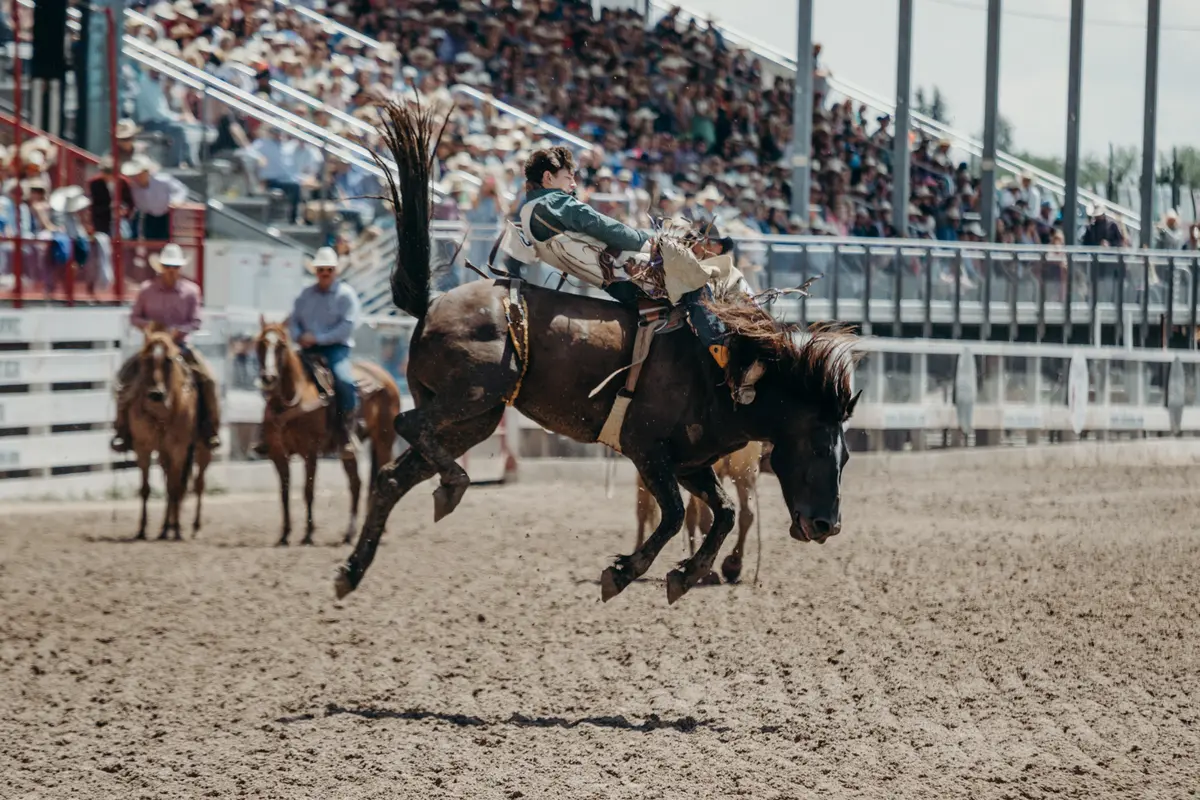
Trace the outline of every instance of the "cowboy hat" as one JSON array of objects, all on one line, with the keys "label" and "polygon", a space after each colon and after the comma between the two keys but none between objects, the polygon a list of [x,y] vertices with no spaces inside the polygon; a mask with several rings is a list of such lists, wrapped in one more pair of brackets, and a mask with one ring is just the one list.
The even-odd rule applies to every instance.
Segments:
[{"label": "cowboy hat", "polygon": [[143,157],[135,157],[126,161],[121,164],[120,173],[123,177],[133,177],[149,171],[150,167],[149,163]]},{"label": "cowboy hat", "polygon": [[152,269],[157,273],[161,273],[165,267],[180,268],[186,265],[187,261],[182,249],[179,245],[172,243],[167,243],[160,252],[149,257],[149,263]]},{"label": "cowboy hat", "polygon": [[57,213],[61,213],[67,210],[69,202],[72,198],[83,196],[84,192],[83,188],[79,186],[66,186],[52,191],[49,197],[49,204],[52,210]]},{"label": "cowboy hat", "polygon": [[318,268],[334,267],[335,272],[340,272],[341,267],[339,258],[335,250],[331,247],[326,246],[318,249],[310,262],[306,263],[305,268],[311,274],[315,274]]}]

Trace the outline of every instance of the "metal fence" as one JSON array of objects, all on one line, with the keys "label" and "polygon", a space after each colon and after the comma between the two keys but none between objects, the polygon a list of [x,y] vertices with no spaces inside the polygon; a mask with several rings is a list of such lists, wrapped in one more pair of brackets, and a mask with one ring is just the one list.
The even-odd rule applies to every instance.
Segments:
[{"label": "metal fence", "polygon": [[[1200,255],[1197,251],[1154,251],[1130,249],[993,245],[984,243],[784,236],[736,239],[736,261],[755,290],[794,287],[817,275],[808,298],[778,300],[773,310],[779,317],[807,324],[815,321],[836,320],[859,324],[867,332],[880,325],[903,325],[905,335],[1046,341],[1139,346],[1147,343],[1154,329],[1184,329],[1189,348],[1195,348],[1197,319],[1197,277]],[[433,283],[441,291],[479,277],[465,266],[465,259],[482,266],[499,231],[496,225],[438,222],[433,232],[435,260],[440,266]],[[348,278],[362,296],[368,313],[393,314],[387,280],[394,262],[394,237],[387,235],[356,263]],[[561,274],[543,264],[523,268],[524,278],[540,285],[557,287]],[[563,287],[571,291],[588,291],[570,280]]]}]

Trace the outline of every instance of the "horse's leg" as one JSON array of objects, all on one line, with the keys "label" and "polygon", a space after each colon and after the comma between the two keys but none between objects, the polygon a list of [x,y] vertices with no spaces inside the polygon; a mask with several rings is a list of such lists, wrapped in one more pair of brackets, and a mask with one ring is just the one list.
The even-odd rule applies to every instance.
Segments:
[{"label": "horse's leg", "polygon": [[196,509],[193,524],[193,539],[201,527],[201,514],[202,500],[205,490],[205,475],[212,457],[211,451],[205,446],[199,446],[196,455],[196,477],[193,485],[196,497]]},{"label": "horse's leg", "polygon": [[700,510],[702,503],[694,495],[690,495],[686,504],[685,517],[685,525],[687,532],[687,541],[689,552],[689,556],[695,554],[695,536],[697,527],[700,521]]},{"label": "horse's leg", "polygon": [[646,526],[652,523],[656,507],[654,499],[646,487],[639,473],[636,484],[636,502],[637,536],[635,549],[640,549],[644,542],[644,535]]},{"label": "horse's leg", "polygon": [[[343,544],[349,544],[352,540],[357,528],[357,516],[361,492],[361,486],[362,482],[359,473],[359,466],[356,458],[342,458],[342,464],[348,478],[351,499],[349,524],[343,539]],[[377,458],[372,450],[372,459]]]},{"label": "horse's leg", "polygon": [[674,603],[689,589],[708,574],[725,537],[732,528],[734,521],[733,505],[711,467],[680,476],[679,481],[689,492],[701,499],[713,512],[713,523],[696,554],[689,558],[682,566],[671,571],[667,576],[668,603]]},{"label": "horse's leg", "polygon": [[629,556],[618,556],[613,564],[604,570],[601,576],[602,600],[607,601],[618,594],[631,583],[646,572],[663,547],[680,529],[684,520],[684,506],[670,459],[664,454],[658,454],[640,463],[635,462],[650,492],[657,502],[661,515],[659,524],[646,542]]},{"label": "horse's leg", "polygon": [[305,456],[305,489],[304,494],[306,505],[306,533],[301,542],[302,545],[312,545],[314,528],[313,506],[315,491],[315,475],[317,467],[317,451],[313,450]]},{"label": "horse's leg", "polygon": [[134,538],[138,540],[146,540],[147,510],[148,499],[151,493],[149,477],[150,471],[151,453],[138,451],[137,461],[142,477],[142,484],[140,492],[141,500],[141,514],[138,532]]},{"label": "horse's leg", "polygon": [[158,540],[164,540],[169,538],[170,529],[172,518],[172,471],[173,465],[170,458],[161,450],[159,456],[160,467],[163,473],[166,492],[166,508],[163,521],[163,525]]},{"label": "horse's leg", "polygon": [[[335,577],[335,590],[339,600],[358,586],[371,563],[392,508],[413,487],[438,473],[437,467],[421,452],[410,446],[399,458],[383,467],[377,480],[368,495],[368,508],[364,525],[354,550]],[[458,423],[443,430],[441,436],[444,448],[460,455],[489,437],[502,418],[505,406],[501,405],[476,418]]]},{"label": "horse's leg", "polygon": [[484,414],[497,413],[497,422],[503,411],[503,406],[488,407],[479,403],[472,403],[468,407],[452,410],[437,404],[436,397],[427,404],[403,413],[396,417],[394,424],[395,431],[424,457],[436,466],[441,479],[440,485],[434,492],[435,509],[434,522],[440,521],[456,508],[470,483],[468,473],[454,461],[466,451],[455,452],[444,443],[447,429],[460,423],[466,423]]},{"label": "horse's leg", "polygon": [[174,541],[182,541],[181,526],[181,520],[182,504],[186,496],[190,476],[191,464],[191,458],[190,453],[184,456],[181,463],[173,463],[172,482],[170,493],[173,497],[171,505],[171,524],[174,534]]},{"label": "horse's leg", "polygon": [[285,454],[272,459],[280,479],[280,488],[283,518],[283,527],[281,537],[277,544],[281,546],[287,546],[291,528],[290,523],[289,494],[290,472],[289,461]]},{"label": "horse's leg", "polygon": [[748,532],[754,521],[753,501],[756,491],[757,470],[752,473],[735,476],[735,484],[738,494],[738,511],[737,515],[738,537],[734,550],[722,561],[721,571],[727,582],[735,583],[739,580],[742,568],[744,547]]}]

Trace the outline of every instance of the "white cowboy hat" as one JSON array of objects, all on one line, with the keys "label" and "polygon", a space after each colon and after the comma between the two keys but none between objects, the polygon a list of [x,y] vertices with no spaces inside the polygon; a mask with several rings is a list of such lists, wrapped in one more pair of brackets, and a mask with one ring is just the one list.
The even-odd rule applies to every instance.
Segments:
[{"label": "white cowboy hat", "polygon": [[133,177],[149,171],[150,167],[148,162],[144,159],[140,157],[135,157],[126,161],[121,164],[120,173],[123,177]]},{"label": "white cowboy hat", "polygon": [[312,260],[306,264],[306,270],[311,274],[315,274],[317,268],[333,267],[336,272],[340,272],[340,260],[335,250],[331,247],[326,246],[318,249],[315,254]]},{"label": "white cowboy hat", "polygon": [[184,267],[187,263],[187,259],[182,249],[179,245],[172,243],[167,243],[160,252],[149,257],[149,263],[152,269],[156,272],[162,272],[164,267]]},{"label": "white cowboy hat", "polygon": [[79,186],[68,186],[53,190],[49,198],[49,204],[52,210],[57,213],[61,213],[67,210],[70,202],[73,198],[83,196],[84,192],[83,188]]}]

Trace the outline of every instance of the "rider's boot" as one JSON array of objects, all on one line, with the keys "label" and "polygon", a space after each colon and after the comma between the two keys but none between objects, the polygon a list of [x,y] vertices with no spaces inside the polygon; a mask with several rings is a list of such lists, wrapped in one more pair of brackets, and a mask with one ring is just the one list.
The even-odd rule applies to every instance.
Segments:
[{"label": "rider's boot", "polygon": [[114,426],[116,433],[110,442],[110,447],[114,452],[121,453],[132,451],[132,437],[130,432],[128,416],[128,408],[126,404],[119,402],[117,412],[117,418]]},{"label": "rider's boot", "polygon": [[356,458],[361,444],[356,432],[357,421],[353,411],[338,412],[335,430],[335,435],[339,458],[346,460]]},{"label": "rider's boot", "polygon": [[[709,290],[705,288],[684,296],[687,303],[689,321],[698,338],[717,364],[723,369],[727,366],[729,359],[728,332],[721,320],[703,304],[703,299]],[[754,384],[761,377],[765,368],[761,363],[756,361],[742,375],[732,393],[735,402],[741,404],[750,404],[755,398]]]}]

